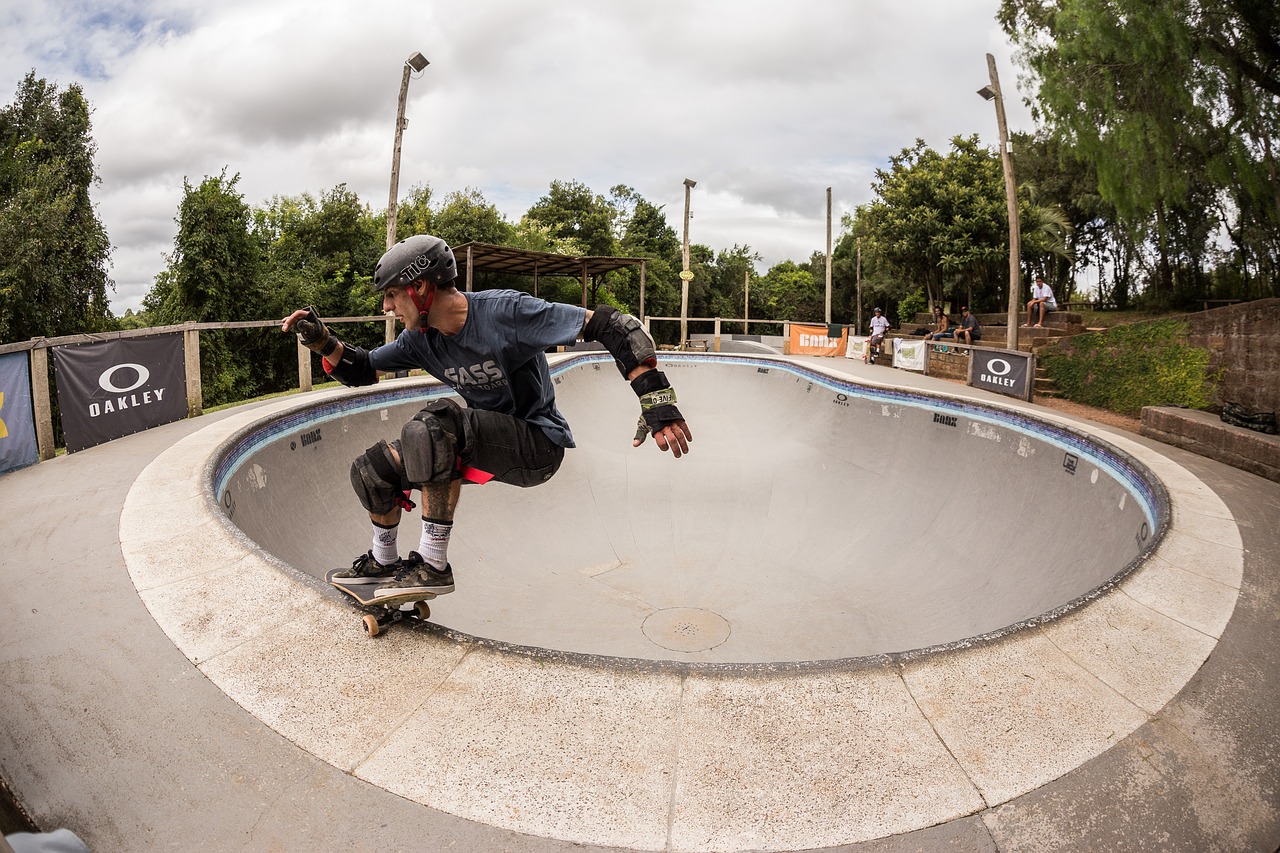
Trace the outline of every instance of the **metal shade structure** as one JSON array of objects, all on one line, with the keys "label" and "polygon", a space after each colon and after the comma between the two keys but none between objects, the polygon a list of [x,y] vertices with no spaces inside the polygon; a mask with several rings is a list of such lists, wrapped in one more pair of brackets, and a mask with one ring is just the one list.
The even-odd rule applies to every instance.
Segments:
[{"label": "metal shade structure", "polygon": [[592,276],[639,265],[641,269],[641,295],[640,314],[644,316],[644,295],[646,260],[642,258],[602,256],[575,256],[476,242],[469,242],[452,248],[459,267],[459,277],[465,281],[465,291],[473,290],[473,275],[475,271],[485,271],[533,277],[536,295],[538,278],[545,276],[555,276],[581,278],[583,286],[583,306],[586,307],[588,279]]}]

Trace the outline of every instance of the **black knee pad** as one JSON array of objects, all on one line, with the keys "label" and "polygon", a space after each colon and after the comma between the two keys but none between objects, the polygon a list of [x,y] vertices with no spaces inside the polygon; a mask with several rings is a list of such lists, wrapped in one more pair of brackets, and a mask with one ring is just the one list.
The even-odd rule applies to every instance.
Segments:
[{"label": "black knee pad", "polygon": [[351,467],[351,483],[361,503],[368,512],[381,515],[387,513],[400,502],[404,494],[411,486],[405,475],[403,464],[397,462],[391,451],[392,446],[403,460],[399,440],[390,445],[385,441],[381,441],[354,460]]},{"label": "black knee pad", "polygon": [[451,399],[440,399],[428,404],[403,427],[401,437],[405,473],[410,482],[416,484],[445,481],[459,477],[458,459],[463,450],[464,425],[460,407]]}]

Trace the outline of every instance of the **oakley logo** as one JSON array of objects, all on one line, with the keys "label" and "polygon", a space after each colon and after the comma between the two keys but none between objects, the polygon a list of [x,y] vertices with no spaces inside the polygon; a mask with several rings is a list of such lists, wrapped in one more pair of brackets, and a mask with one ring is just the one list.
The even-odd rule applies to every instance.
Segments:
[{"label": "oakley logo", "polygon": [[1012,369],[1012,365],[1005,359],[995,358],[988,361],[986,368],[989,373],[995,376],[1006,376]]},{"label": "oakley logo", "polygon": [[[123,394],[134,390],[147,383],[150,377],[150,372],[144,365],[133,363],[125,363],[113,366],[102,373],[98,380],[99,386],[105,391],[116,394]],[[114,375],[122,369],[130,369],[136,372],[136,381],[126,387],[118,387],[114,381]]]}]

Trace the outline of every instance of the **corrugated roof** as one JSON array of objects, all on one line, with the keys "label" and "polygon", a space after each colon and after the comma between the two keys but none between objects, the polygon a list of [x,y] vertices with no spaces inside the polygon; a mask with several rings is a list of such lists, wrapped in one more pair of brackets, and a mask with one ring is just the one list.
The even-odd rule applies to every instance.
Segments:
[{"label": "corrugated roof", "polygon": [[502,272],[511,274],[547,276],[568,276],[580,278],[584,275],[593,275],[642,264],[645,259],[637,258],[598,256],[574,256],[475,242],[469,242],[452,248],[458,264],[460,277],[465,277],[469,258],[473,270]]}]

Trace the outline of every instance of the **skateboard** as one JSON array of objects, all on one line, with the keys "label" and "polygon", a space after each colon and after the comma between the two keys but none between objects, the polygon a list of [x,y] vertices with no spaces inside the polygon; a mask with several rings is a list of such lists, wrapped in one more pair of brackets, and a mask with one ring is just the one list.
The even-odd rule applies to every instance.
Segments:
[{"label": "skateboard", "polygon": [[364,629],[369,637],[376,637],[386,626],[400,621],[425,622],[429,619],[431,612],[427,601],[437,596],[425,592],[418,597],[407,600],[402,599],[387,601],[374,598],[374,592],[379,585],[364,583],[358,584],[334,579],[334,574],[342,569],[332,569],[326,575],[326,581],[354,599],[363,607],[371,612],[363,616]]}]

